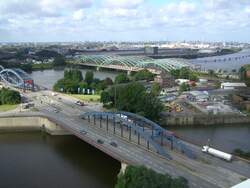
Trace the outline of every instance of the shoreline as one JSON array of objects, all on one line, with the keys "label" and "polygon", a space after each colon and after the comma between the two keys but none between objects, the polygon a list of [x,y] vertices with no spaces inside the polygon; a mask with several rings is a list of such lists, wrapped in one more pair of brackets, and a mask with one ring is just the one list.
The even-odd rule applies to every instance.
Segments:
[{"label": "shoreline", "polygon": [[71,135],[70,133],[62,128],[57,124],[48,119],[48,118],[40,116],[33,117],[29,116],[23,117],[9,116],[3,117],[0,117],[0,133],[9,132],[16,132],[35,131],[43,131],[51,135]]}]

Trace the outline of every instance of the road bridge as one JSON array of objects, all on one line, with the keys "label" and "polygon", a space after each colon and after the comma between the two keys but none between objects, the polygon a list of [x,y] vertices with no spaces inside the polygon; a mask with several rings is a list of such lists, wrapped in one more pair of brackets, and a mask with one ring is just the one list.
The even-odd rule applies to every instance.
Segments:
[{"label": "road bridge", "polygon": [[64,95],[52,96],[50,91],[41,91],[33,93],[24,93],[26,97],[34,101],[36,112],[15,112],[11,114],[4,114],[10,116],[41,116],[46,117],[67,131],[119,161],[123,164],[143,165],[156,171],[163,174],[167,173],[175,177],[182,176],[188,179],[191,188],[221,188],[230,187],[238,183],[250,175],[250,165],[240,161],[235,161],[231,163],[215,159],[202,153],[200,149],[175,137],[172,132],[164,129],[155,123],[138,115],[127,112],[104,112],[100,107],[95,105],[79,106],[75,104],[76,99]]}]

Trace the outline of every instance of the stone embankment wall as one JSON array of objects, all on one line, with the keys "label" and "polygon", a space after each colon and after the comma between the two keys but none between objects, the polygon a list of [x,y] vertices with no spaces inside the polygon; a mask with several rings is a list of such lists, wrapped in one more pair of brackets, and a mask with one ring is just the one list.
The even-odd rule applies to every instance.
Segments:
[{"label": "stone embankment wall", "polygon": [[233,115],[198,115],[196,116],[166,116],[162,118],[162,125],[177,126],[188,126],[201,125],[205,126],[214,125],[218,125],[237,124],[245,124],[250,123],[250,117]]},{"label": "stone embankment wall", "polygon": [[44,131],[52,135],[69,135],[69,132],[68,132],[55,123],[44,117],[0,117],[0,132],[3,131],[28,131],[39,130]]}]

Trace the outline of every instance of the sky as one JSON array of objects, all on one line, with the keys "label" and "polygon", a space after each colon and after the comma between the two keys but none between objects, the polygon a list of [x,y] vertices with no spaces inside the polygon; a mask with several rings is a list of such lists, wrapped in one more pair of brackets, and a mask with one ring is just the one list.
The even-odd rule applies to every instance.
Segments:
[{"label": "sky", "polygon": [[83,41],[157,41],[161,40],[174,41],[184,41],[227,41],[250,42],[250,0],[0,0],[0,42],[60,42]]}]

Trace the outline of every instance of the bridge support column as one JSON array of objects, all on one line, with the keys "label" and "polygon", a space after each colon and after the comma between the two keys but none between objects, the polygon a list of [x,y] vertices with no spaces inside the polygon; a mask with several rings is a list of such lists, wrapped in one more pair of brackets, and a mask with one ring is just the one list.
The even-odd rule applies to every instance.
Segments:
[{"label": "bridge support column", "polygon": [[100,118],[100,128],[102,128],[102,115]]},{"label": "bridge support column", "polygon": [[131,71],[127,71],[127,74],[128,76],[131,75]]},{"label": "bridge support column", "polygon": [[106,117],[106,129],[108,133],[109,128],[108,123],[109,125],[108,114]]},{"label": "bridge support column", "polygon": [[116,131],[115,130],[116,127],[115,118],[113,118],[113,133],[114,135]]},{"label": "bridge support column", "polygon": [[119,174],[120,175],[124,174],[126,170],[126,169],[128,166],[129,165],[123,162],[121,162],[121,168]]},{"label": "bridge support column", "polygon": [[96,70],[99,71],[100,71],[100,67],[96,67]]}]

